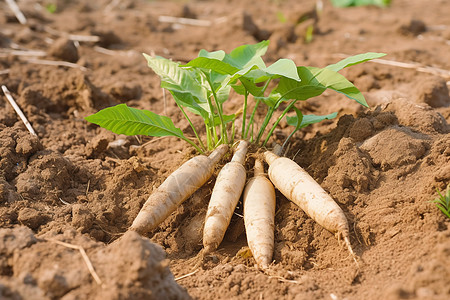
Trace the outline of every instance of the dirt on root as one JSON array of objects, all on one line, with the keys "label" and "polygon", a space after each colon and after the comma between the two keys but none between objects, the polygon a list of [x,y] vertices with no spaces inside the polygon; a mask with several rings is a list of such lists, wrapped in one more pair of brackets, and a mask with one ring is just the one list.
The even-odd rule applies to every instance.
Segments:
[{"label": "dirt on root", "polygon": [[[450,295],[450,235],[449,220],[430,201],[437,197],[436,189],[444,190],[450,182],[450,50],[450,5],[449,1],[394,0],[389,8],[367,7],[335,8],[327,1],[320,1],[324,8],[317,13],[317,1],[261,1],[256,5],[250,1],[225,0],[211,1],[42,1],[18,0],[18,4],[29,22],[22,26],[4,1],[0,3],[0,83],[7,86],[37,133],[37,137],[30,134],[4,97],[0,95],[0,299],[398,299],[448,299]],[[357,267],[338,239],[307,216],[301,209],[277,192],[274,262],[268,273],[259,272],[248,250],[239,206],[221,247],[199,265],[204,217],[216,175],[146,238],[126,231],[149,195],[174,170],[196,152],[189,145],[173,138],[128,137],[114,134],[87,122],[82,118],[103,108],[120,103],[166,115],[189,136],[194,134],[171,98],[161,90],[159,79],[146,65],[141,53],[155,54],[183,62],[193,59],[200,49],[229,51],[242,44],[255,43],[264,39],[272,40],[266,58],[269,63],[283,57],[292,59],[299,65],[323,67],[348,55],[371,51],[387,53],[386,60],[407,63],[413,68],[370,62],[343,70],[343,74],[362,91],[371,108],[365,108],[341,95],[329,92],[299,104],[303,113],[321,115],[338,111],[338,118],[305,128],[295,134],[285,154],[309,172],[344,210],[351,228],[351,243],[360,261]],[[282,142],[292,130],[283,120],[275,133],[273,142]],[[165,16],[195,19],[199,26],[167,22]],[[234,94],[225,111],[232,113],[240,108],[240,99]],[[42,64],[48,60],[75,63],[71,67]],[[308,28],[313,28],[312,41],[308,41]],[[262,108],[256,113],[259,121],[265,113]],[[194,125],[200,126],[202,121],[194,117]],[[51,13],[49,4],[55,4],[56,11]]]}]

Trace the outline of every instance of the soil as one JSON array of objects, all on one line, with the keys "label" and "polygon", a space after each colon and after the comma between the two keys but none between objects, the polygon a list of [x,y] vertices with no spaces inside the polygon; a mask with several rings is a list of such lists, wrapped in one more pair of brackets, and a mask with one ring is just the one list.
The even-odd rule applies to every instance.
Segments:
[{"label": "soil", "polygon": [[[245,1],[229,0],[207,1],[57,1],[16,1],[29,22],[25,26],[19,23],[5,2],[0,2],[0,82],[8,88],[37,133],[37,138],[31,135],[2,95],[0,107],[0,299],[391,299],[450,299],[450,221],[430,201],[437,197],[436,189],[445,190],[450,181],[450,97],[449,92],[450,48],[450,5],[449,1],[393,0],[390,8],[366,7],[335,8],[326,0],[320,13],[315,10],[316,1]],[[368,62],[342,71],[364,94],[370,106],[365,108],[341,95],[329,92],[299,105],[303,113],[326,114],[338,111],[338,118],[308,127],[295,134],[286,154],[309,172],[343,209],[350,223],[352,245],[360,261],[357,267],[340,241],[277,192],[274,262],[268,273],[259,272],[248,250],[241,218],[236,214],[219,250],[200,262],[202,223],[215,176],[147,237],[126,231],[149,194],[173,171],[196,152],[189,145],[174,138],[132,137],[116,135],[87,122],[82,118],[103,108],[121,103],[167,115],[188,135],[193,135],[173,101],[159,88],[159,79],[146,65],[142,52],[186,62],[194,58],[200,49],[229,51],[242,44],[253,43],[269,38],[272,42],[265,58],[269,63],[281,57],[291,58],[299,65],[323,67],[348,55],[371,51],[388,53],[387,60],[419,65],[421,69]],[[207,27],[164,22],[161,16],[183,17],[209,22]],[[292,129],[282,122],[274,137],[273,142],[282,142]],[[40,64],[40,59],[76,63],[71,67]],[[225,110],[233,112],[240,108],[240,99],[234,95]],[[68,34],[98,37],[92,41],[78,41]],[[39,51],[41,56],[20,55],[12,50]],[[306,43],[308,26],[313,29],[312,41]],[[45,8],[53,2],[57,9],[52,14]],[[88,270],[86,258],[91,262],[96,274]]]}]

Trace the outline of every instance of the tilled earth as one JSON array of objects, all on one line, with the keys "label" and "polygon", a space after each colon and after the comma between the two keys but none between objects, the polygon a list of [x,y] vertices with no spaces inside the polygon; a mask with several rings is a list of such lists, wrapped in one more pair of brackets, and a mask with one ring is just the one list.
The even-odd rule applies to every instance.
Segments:
[{"label": "tilled earth", "polygon": [[[393,0],[390,8],[366,7],[334,8],[327,0],[318,14],[315,1],[238,1],[234,0],[200,1],[38,1],[16,1],[27,19],[27,24],[21,26],[5,1],[0,3],[0,83],[8,88],[37,133],[37,138],[30,134],[4,97],[0,95],[0,299],[284,299],[448,299],[450,295],[450,236],[449,221],[430,201],[437,197],[436,188],[444,191],[450,181],[450,16],[449,1]],[[351,243],[360,261],[357,267],[340,242],[279,193],[277,199],[274,261],[269,273],[259,272],[249,254],[240,216],[234,216],[225,240],[214,255],[200,259],[202,225],[215,176],[147,237],[126,231],[149,194],[173,171],[196,152],[187,144],[174,138],[128,137],[116,135],[87,122],[82,118],[103,108],[121,103],[167,115],[188,135],[193,134],[171,98],[160,89],[158,77],[148,68],[141,53],[155,54],[183,62],[193,59],[200,49],[229,51],[242,44],[254,43],[270,38],[271,44],[265,58],[269,63],[283,57],[291,58],[299,65],[323,67],[348,55],[371,51],[387,53],[386,61],[368,62],[342,71],[364,94],[370,106],[366,109],[341,95],[329,92],[299,105],[304,113],[326,114],[338,111],[338,118],[303,129],[294,136],[287,155],[307,170],[336,201],[345,212],[351,226]],[[283,141],[292,129],[282,122],[272,141]],[[197,21],[194,25],[167,22],[166,16],[181,17]],[[239,109],[241,99],[235,94],[225,109],[232,112]],[[48,61],[72,63],[68,66],[47,65]],[[307,42],[309,28],[313,28],[312,40]],[[56,12],[49,13],[49,4],[55,4]],[[94,271],[87,269],[90,261]]]}]

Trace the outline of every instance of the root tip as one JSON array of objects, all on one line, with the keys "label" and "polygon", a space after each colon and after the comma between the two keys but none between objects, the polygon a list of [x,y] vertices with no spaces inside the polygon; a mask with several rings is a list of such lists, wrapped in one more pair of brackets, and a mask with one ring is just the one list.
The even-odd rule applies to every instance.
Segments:
[{"label": "root tip", "polygon": [[359,268],[359,263],[357,259],[357,255],[354,252],[351,246],[350,240],[349,240],[348,236],[344,236],[344,241],[346,245],[349,252],[358,268]]},{"label": "root tip", "polygon": [[205,248],[204,249],[203,254],[206,255],[207,255],[213,252],[216,249],[211,245],[207,245],[203,247]]}]

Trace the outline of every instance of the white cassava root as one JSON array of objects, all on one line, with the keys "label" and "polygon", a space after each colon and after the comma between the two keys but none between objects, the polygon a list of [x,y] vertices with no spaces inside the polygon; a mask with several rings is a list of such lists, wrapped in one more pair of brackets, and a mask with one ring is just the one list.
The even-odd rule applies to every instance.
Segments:
[{"label": "white cassava root", "polygon": [[220,160],[224,154],[228,151],[228,145],[219,145],[209,156],[201,155],[194,157],[186,162],[170,175],[166,179],[150,196],[141,209],[130,228],[130,229],[138,232],[142,234],[150,232],[152,230],[162,222],[185,200],[204,184],[213,174],[215,166]]},{"label": "white cassava root", "polygon": [[268,178],[264,175],[264,167],[260,159],[255,160],[254,177],[249,180],[245,187],[243,199],[244,211],[244,220],[248,245],[257,264],[263,270],[268,268],[272,259],[274,248],[274,231],[275,225],[274,223],[276,199],[274,187]]},{"label": "white cassava root", "polygon": [[288,158],[279,156],[269,151],[265,151],[264,157],[269,166],[268,176],[277,189],[287,198],[296,204],[310,217],[323,227],[336,235],[339,240],[343,239],[353,259],[357,262],[349,238],[349,226],[345,214],[335,201],[331,197],[307,172],[296,163]]},{"label": "white cassava root", "polygon": [[231,161],[225,165],[219,173],[212,193],[205,220],[203,239],[204,250],[205,254],[209,253],[217,249],[217,248],[222,241],[232,216],[243,190],[246,179],[246,172],[244,164],[249,143],[246,141],[240,141]]}]

